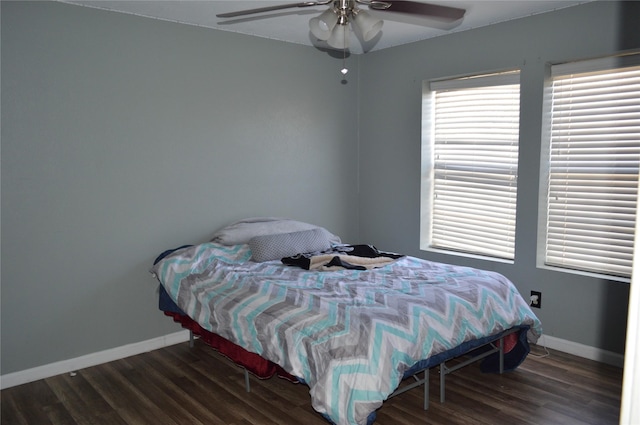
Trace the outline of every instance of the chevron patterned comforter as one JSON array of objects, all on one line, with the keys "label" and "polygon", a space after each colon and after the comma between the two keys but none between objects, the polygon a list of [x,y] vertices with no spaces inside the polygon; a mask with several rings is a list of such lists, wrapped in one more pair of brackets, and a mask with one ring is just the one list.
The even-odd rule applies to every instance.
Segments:
[{"label": "chevron patterned comforter", "polygon": [[405,372],[419,361],[450,350],[466,342],[497,334],[515,326],[529,326],[529,339],[536,340],[541,332],[540,323],[511,282],[499,273],[426,261],[412,257],[403,257],[384,267],[373,270],[310,271],[283,265],[280,261],[252,262],[248,244],[225,246],[214,243],[206,243],[176,251],[159,262],[151,269],[177,305],[204,328],[279,365],[309,385],[313,408],[336,424],[366,424],[372,414],[398,386]]}]

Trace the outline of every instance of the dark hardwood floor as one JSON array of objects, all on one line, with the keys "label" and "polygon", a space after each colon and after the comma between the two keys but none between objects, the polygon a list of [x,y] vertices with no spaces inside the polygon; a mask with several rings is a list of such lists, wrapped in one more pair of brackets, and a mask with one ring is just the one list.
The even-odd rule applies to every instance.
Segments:
[{"label": "dark hardwood floor", "polygon": [[[2,425],[89,424],[204,424],[247,425],[251,424],[298,425],[327,425],[326,421],[311,408],[308,387],[275,378],[263,381],[251,377],[251,393],[245,393],[243,370],[198,340],[192,349],[185,343],[78,371],[74,375],[66,374],[3,390],[1,394],[1,421]],[[422,410],[422,389],[415,389],[387,401],[378,412],[376,425],[453,424],[539,424],[584,424],[595,425],[618,424],[622,376],[622,369],[551,350],[550,356],[543,358],[531,356],[516,370],[502,375],[484,374],[473,364],[447,377],[446,403],[440,404],[437,369],[432,369],[430,376],[430,409]],[[543,354],[541,347],[534,347],[531,354]]]}]

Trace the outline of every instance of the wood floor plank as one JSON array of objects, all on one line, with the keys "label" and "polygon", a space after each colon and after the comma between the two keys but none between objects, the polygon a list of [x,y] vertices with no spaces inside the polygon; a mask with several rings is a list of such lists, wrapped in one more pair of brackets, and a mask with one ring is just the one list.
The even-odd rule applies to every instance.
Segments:
[{"label": "wood floor plank", "polygon": [[171,425],[181,425],[168,418],[166,412],[156,409],[146,396],[146,395],[130,385],[126,380],[117,370],[117,363],[122,361],[117,361],[79,371],[114,409],[123,420],[127,423],[153,423]]},{"label": "wood floor plank", "polygon": [[57,425],[77,425],[77,423],[67,408],[63,404],[62,402],[58,402],[45,407],[44,410],[51,423]]},{"label": "wood floor plank", "polygon": [[182,373],[164,367],[162,363],[156,360],[155,356],[136,356],[130,360],[134,363],[134,367],[140,370],[139,385],[140,389],[151,387],[154,388],[154,403],[158,406],[166,407],[177,406],[176,409],[187,412],[193,419],[190,423],[201,423],[206,424],[217,423],[221,423],[222,419],[215,415],[210,408],[200,403],[190,395],[188,390],[191,383],[187,383]]},{"label": "wood floor plank", "polygon": [[75,373],[73,377],[68,374],[65,374],[46,379],[45,381],[67,410],[74,419],[76,423],[87,424],[98,424],[103,416],[111,416],[115,413],[112,408],[92,386],[86,381],[82,375]]},{"label": "wood floor plank", "polygon": [[[155,375],[154,371],[143,367],[130,367],[125,369],[119,369],[119,371],[131,386],[145,394],[151,404],[157,409],[163,411],[166,416],[178,424],[204,425],[206,423],[201,421],[182,405],[177,400],[177,392],[172,390],[173,384],[169,387],[165,386],[161,380],[153,379]],[[136,365],[136,358],[139,359],[140,355],[132,359],[132,364]]]},{"label": "wood floor plank", "polygon": [[28,424],[38,424],[47,425],[52,424],[47,412],[51,405],[58,403],[58,399],[44,381],[40,380],[29,384],[29,387],[23,386],[16,387],[12,394],[13,404],[17,410],[14,415],[22,422],[23,421]]},{"label": "wood floor plank", "polygon": [[21,412],[21,407],[16,403],[13,395],[13,391],[7,390],[3,390],[2,394],[0,406],[0,419],[8,423],[16,425],[29,425],[26,419]]},{"label": "wood floor plank", "polygon": [[[200,425],[327,425],[327,421],[312,408],[308,386],[301,384],[294,384],[276,377],[264,381],[251,376],[251,392],[246,394],[243,369],[197,340],[194,348],[181,344],[78,371],[74,376],[66,374],[3,390],[0,405],[3,425],[92,425]],[[527,425],[618,425],[622,377],[622,369],[550,350],[550,357],[529,356],[519,368],[503,375],[482,373],[477,365],[471,365],[446,377],[446,403],[439,402],[439,375],[436,367],[430,373],[430,408],[423,411],[423,388],[414,389],[386,401],[378,411],[375,425],[459,425],[464,424],[493,425],[497,423]]]}]

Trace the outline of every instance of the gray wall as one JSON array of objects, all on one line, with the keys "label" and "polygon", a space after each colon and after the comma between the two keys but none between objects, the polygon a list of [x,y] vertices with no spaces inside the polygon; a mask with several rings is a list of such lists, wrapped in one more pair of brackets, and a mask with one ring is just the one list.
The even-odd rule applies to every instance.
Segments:
[{"label": "gray wall", "polygon": [[[640,11],[640,2],[619,3],[603,1],[566,9],[363,55],[361,59],[360,90],[360,234],[368,241],[384,248],[438,261],[474,266],[499,271],[514,281],[523,295],[528,296],[530,290],[542,290],[543,308],[537,311],[547,335],[623,354],[629,289],[627,284],[540,269],[536,269],[536,245],[543,86],[546,63],[610,55],[624,49],[640,48],[640,33],[637,28]],[[511,265],[431,253],[419,249],[420,211],[421,83],[425,80],[515,68],[521,68],[521,127],[516,246],[515,264]]]},{"label": "gray wall", "polygon": [[[156,283],[147,271],[156,254],[171,247],[206,240],[218,227],[247,216],[269,215],[285,216],[320,224],[348,239],[355,238],[357,229],[357,141],[355,81],[342,85],[337,60],[308,47],[58,3],[2,1],[2,147],[1,168],[2,235],[1,374],[5,374],[157,337],[180,329],[157,310]],[[357,61],[351,61],[352,74],[357,76]]]},{"label": "gray wall", "polygon": [[[169,247],[203,241],[218,227],[245,216],[270,215],[287,216],[324,225],[350,242],[365,242],[416,256],[498,270],[514,280],[523,294],[532,289],[543,291],[543,309],[538,312],[548,335],[622,353],[629,285],[535,269],[535,247],[542,91],[545,62],[610,54],[625,48],[640,47],[637,33],[631,38],[638,3],[600,2],[364,55],[352,59],[349,84],[341,84],[336,60],[313,48],[56,3],[1,2],[2,91],[1,226],[2,232],[1,375],[161,336],[179,329],[156,310],[155,282],[146,271],[157,253]],[[421,80],[514,67],[522,67],[522,128],[516,263],[511,266],[419,251]]]}]

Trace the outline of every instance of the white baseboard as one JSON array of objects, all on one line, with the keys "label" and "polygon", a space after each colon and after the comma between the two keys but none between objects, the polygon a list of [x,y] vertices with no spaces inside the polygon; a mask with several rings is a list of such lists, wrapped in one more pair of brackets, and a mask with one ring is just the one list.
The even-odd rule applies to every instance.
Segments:
[{"label": "white baseboard", "polygon": [[75,358],[49,364],[0,376],[0,389],[4,389],[66,373],[124,358],[187,341],[189,340],[189,332],[184,330],[156,338],[136,343],[130,344]]},{"label": "white baseboard", "polygon": [[543,335],[538,341],[538,345],[544,346],[563,352],[584,358],[615,366],[622,368],[624,363],[624,355],[590,346],[554,337],[553,336]]},{"label": "white baseboard", "polygon": [[[4,389],[19,385],[101,364],[184,342],[189,340],[189,332],[184,330],[160,337],[107,350],[79,357],[0,376],[0,389]],[[624,356],[620,354],[574,342],[546,335],[542,335],[537,344],[560,351],[585,358],[620,367],[624,365]]]}]

